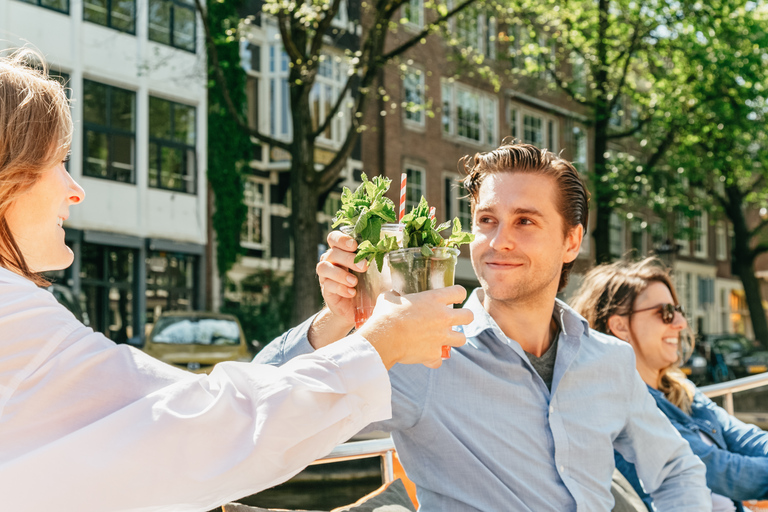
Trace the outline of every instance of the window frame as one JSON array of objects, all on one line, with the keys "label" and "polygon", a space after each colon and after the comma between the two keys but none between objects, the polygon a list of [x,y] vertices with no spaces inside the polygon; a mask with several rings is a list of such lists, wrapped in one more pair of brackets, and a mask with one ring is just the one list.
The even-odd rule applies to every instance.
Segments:
[{"label": "window frame", "polygon": [[697,213],[693,218],[693,227],[696,232],[696,236],[693,240],[693,255],[697,258],[705,259],[708,257],[709,249],[708,245],[709,239],[708,226],[709,228],[707,212],[703,211]]},{"label": "window frame", "polygon": [[719,261],[728,261],[728,246],[727,227],[725,221],[718,221],[716,225],[716,259]]},{"label": "window frame", "polygon": [[[623,257],[626,251],[626,223],[624,217],[615,212],[611,212],[609,222],[609,231],[610,235],[609,242],[609,251],[612,257],[621,258]],[[614,252],[614,243],[617,243],[620,249],[619,253]],[[618,230],[618,242],[614,241],[613,233]]]},{"label": "window frame", "polygon": [[[83,86],[83,95],[85,97],[86,83],[90,82],[105,87],[108,94],[105,107],[108,126],[99,125],[86,120],[83,113],[83,161],[82,176],[134,185],[136,184],[137,176],[136,147],[136,117],[137,112],[136,91],[119,87],[85,78],[82,82]],[[107,164],[107,172],[112,176],[101,176],[87,173],[89,154],[88,135],[90,131],[107,135],[108,153]],[[133,98],[133,131],[112,128],[111,112],[112,108],[112,90],[118,90],[131,93]],[[113,135],[132,139],[131,162],[132,166],[131,173],[131,179],[127,181],[119,180],[114,178],[114,171],[110,172],[113,166],[111,156],[114,151],[112,141]]]},{"label": "window frame", "polygon": [[[453,172],[445,171],[442,176],[443,180],[443,194],[444,210],[446,213],[446,220],[451,220],[458,217],[461,222],[463,232],[471,232],[472,228],[472,222],[471,203],[469,197],[460,197],[459,192],[464,188],[459,180],[460,174]],[[466,203],[467,207],[466,216],[461,210],[462,203]]]},{"label": "window frame", "polygon": [[[426,169],[423,167],[414,163],[406,162],[403,167],[403,172],[407,174],[406,192],[405,213],[410,212],[412,208],[416,207],[419,203],[422,196],[426,197]],[[413,195],[413,181],[411,173],[418,173],[420,176],[419,192],[414,199],[408,199],[408,195]]]},{"label": "window frame", "polygon": [[[472,87],[459,82],[442,80],[441,85],[442,125],[442,132],[443,138],[454,139],[484,147],[490,147],[495,146],[499,138],[499,104],[498,97],[483,90]],[[479,140],[459,133],[458,97],[461,92],[477,96],[479,126],[478,128]],[[494,117],[489,121],[488,116],[492,112]],[[448,121],[449,128],[446,132],[446,117]],[[446,92],[449,97],[446,102]],[[446,116],[446,109],[450,111]]]},{"label": "window frame", "polygon": [[254,176],[246,176],[246,182],[258,184],[263,186],[262,200],[262,204],[254,203],[249,203],[244,194],[243,204],[246,208],[246,218],[244,222],[244,226],[250,223],[251,209],[261,208],[262,212],[261,219],[261,226],[262,242],[254,242],[250,240],[243,239],[241,231],[240,244],[243,248],[266,251],[269,245],[270,227],[270,219],[271,215],[270,210],[270,180]]},{"label": "window frame", "polygon": [[[405,106],[403,109],[403,121],[405,126],[413,128],[423,129],[426,124],[426,117],[425,113],[426,103],[426,94],[425,71],[417,67],[407,66],[402,78],[403,96],[403,103]],[[416,76],[416,91],[413,92],[418,96],[419,103],[415,104],[419,109],[412,112],[407,108],[410,104],[409,98],[408,81],[410,76]],[[417,115],[418,119],[410,118]]]},{"label": "window frame", "polygon": [[106,23],[103,24],[97,21],[86,18],[86,6],[87,0],[83,1],[83,21],[105,27],[125,33],[136,35],[137,2],[137,0],[131,0],[133,5],[132,14],[131,29],[127,30],[114,26],[112,19],[112,15],[113,11],[112,6],[113,2],[118,0],[104,0],[107,5],[106,11],[107,17]]},{"label": "window frame", "polygon": [[63,14],[68,15],[70,14],[71,4],[71,0],[64,0],[66,4],[66,9],[59,9],[49,5],[44,5],[43,2],[45,0],[20,0],[21,2],[32,5]]},{"label": "window frame", "polygon": [[[148,5],[148,29],[147,34],[148,40],[154,42],[195,54],[197,49],[197,13],[194,6],[179,0],[149,0]],[[169,42],[161,41],[157,39],[153,39],[151,30],[152,22],[150,15],[152,2],[166,3],[170,4],[170,10],[168,23],[169,35]],[[175,40],[175,14],[177,9],[188,10],[192,12],[194,20],[193,27],[193,31],[191,35],[192,43],[192,47],[190,48],[176,44]]]},{"label": "window frame", "polygon": [[[175,133],[175,110],[176,106],[180,106],[190,108],[194,117],[193,126],[195,127],[194,136],[194,142],[191,144],[174,140],[164,139],[152,136],[152,129],[150,125],[148,140],[148,152],[150,162],[154,156],[149,151],[149,149],[153,144],[157,146],[158,152],[156,156],[158,176],[156,184],[151,183],[149,179],[150,164],[147,169],[148,175],[148,187],[151,188],[196,195],[198,186],[197,129],[197,107],[181,103],[155,96],[149,95],[149,119],[151,124],[152,116],[152,100],[164,101],[170,105],[170,130],[171,134]],[[191,153],[193,159],[191,176],[182,177],[182,182],[192,182],[191,190],[167,187],[162,185],[162,155],[161,151],[163,147],[174,149],[182,149],[187,158]],[[187,163],[185,158],[182,163]]]},{"label": "window frame", "polygon": [[[401,15],[401,19],[406,20],[404,24],[408,27],[414,29],[423,29],[425,21],[424,4],[424,0],[406,0],[402,7]],[[414,22],[408,14],[408,8],[417,10],[418,19]]]},{"label": "window frame", "polygon": [[[691,240],[687,237],[680,238],[678,234],[680,230],[676,230],[675,237],[675,242],[679,247],[678,256],[690,256],[691,252],[690,250]],[[688,230],[690,226],[690,219],[683,213],[678,211],[676,214],[676,227],[682,227],[683,230]]]}]

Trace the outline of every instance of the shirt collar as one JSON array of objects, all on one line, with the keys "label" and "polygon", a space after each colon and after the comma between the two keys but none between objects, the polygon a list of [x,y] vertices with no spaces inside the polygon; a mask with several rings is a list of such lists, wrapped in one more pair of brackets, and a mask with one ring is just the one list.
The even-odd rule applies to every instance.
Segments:
[{"label": "shirt collar", "polygon": [[[483,292],[482,288],[476,288],[463,307],[473,312],[474,320],[470,324],[464,327],[464,332],[467,337],[475,337],[490,328],[501,340],[507,339],[496,322],[485,309],[482,303]],[[589,337],[590,331],[588,322],[561,300],[555,298],[553,317],[559,324],[562,335],[579,337],[584,336]]]}]

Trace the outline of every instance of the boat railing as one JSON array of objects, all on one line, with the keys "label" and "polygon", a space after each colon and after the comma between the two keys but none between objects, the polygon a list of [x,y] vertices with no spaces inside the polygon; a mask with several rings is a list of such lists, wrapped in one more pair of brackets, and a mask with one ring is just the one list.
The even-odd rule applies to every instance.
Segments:
[{"label": "boat railing", "polygon": [[[347,442],[336,447],[333,451],[323,458],[316,460],[313,464],[323,464],[374,457],[381,457],[382,471],[382,478],[384,483],[388,483],[394,480],[394,460],[395,448],[391,437],[385,438]],[[759,388],[768,385],[768,372],[726,382],[704,386],[699,388],[708,398],[723,397],[723,408],[730,414],[734,414],[733,397],[735,393]]]},{"label": "boat railing", "polygon": [[723,396],[723,407],[729,414],[734,415],[733,394],[740,392],[759,388],[764,386],[768,386],[768,372],[751,376],[711,385],[703,386],[699,388],[707,397],[712,398]]},{"label": "boat railing", "polygon": [[394,459],[395,447],[391,437],[384,438],[347,442],[338,446],[330,453],[326,456],[315,461],[313,465],[323,464],[374,457],[378,456],[381,457],[382,479],[384,484],[391,483],[394,479]]}]

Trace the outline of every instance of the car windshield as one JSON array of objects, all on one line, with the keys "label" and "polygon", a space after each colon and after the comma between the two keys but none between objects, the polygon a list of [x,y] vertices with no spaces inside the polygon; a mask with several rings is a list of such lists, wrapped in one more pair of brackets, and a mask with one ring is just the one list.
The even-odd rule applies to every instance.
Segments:
[{"label": "car windshield", "polygon": [[158,343],[179,344],[225,345],[240,345],[240,331],[236,322],[228,319],[183,317],[164,317],[159,319],[153,331],[151,341]]}]

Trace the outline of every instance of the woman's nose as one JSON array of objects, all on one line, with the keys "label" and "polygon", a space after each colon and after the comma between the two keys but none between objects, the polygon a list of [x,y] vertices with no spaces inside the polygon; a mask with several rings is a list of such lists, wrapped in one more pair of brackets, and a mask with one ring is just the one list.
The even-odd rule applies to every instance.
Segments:
[{"label": "woman's nose", "polygon": [[82,202],[85,197],[85,193],[83,188],[70,176],[69,191],[69,200],[71,204],[77,204]]},{"label": "woman's nose", "polygon": [[675,311],[674,315],[674,319],[672,323],[672,327],[677,328],[682,330],[688,326],[687,320],[683,314],[679,311]]}]

